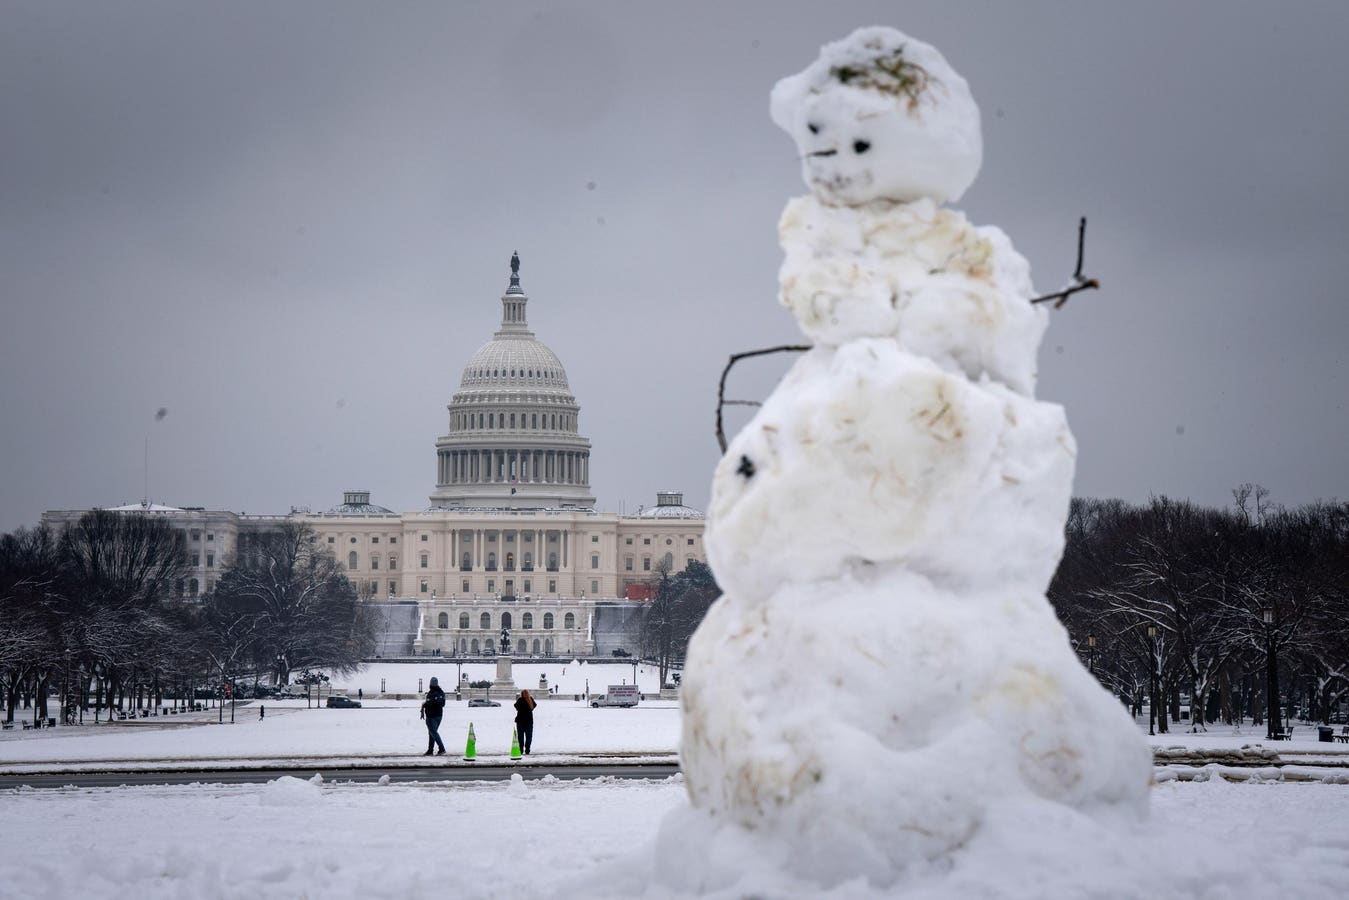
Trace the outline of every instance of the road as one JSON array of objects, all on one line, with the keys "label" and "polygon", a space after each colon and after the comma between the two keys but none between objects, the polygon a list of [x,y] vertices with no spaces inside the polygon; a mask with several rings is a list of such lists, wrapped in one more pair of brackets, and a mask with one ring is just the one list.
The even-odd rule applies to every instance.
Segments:
[{"label": "road", "polygon": [[375,783],[387,774],[391,782],[457,782],[506,780],[516,772],[526,779],[535,779],[550,775],[560,779],[612,777],[659,779],[675,775],[679,770],[676,763],[619,765],[507,765],[395,767],[226,769],[166,772],[149,771],[104,773],[0,775],[0,790],[26,786],[34,788],[142,786],[146,785],[223,784],[261,783],[285,776],[309,779],[317,772],[322,775],[325,782]]}]

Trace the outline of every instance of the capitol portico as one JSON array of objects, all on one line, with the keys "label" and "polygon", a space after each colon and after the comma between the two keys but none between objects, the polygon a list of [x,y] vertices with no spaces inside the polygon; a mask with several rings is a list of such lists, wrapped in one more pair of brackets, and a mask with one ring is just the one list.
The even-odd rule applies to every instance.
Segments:
[{"label": "capitol portico", "polygon": [[[448,406],[448,431],[436,440],[435,480],[428,509],[399,513],[371,502],[369,491],[346,491],[342,503],[320,513],[296,511],[286,516],[253,516],[189,507],[134,505],[119,509],[168,518],[184,531],[194,572],[181,591],[188,598],[209,591],[240,545],[284,518],[307,522],[335,555],[362,597],[383,602],[388,610],[415,612],[406,622],[407,646],[389,646],[384,655],[431,654],[470,656],[488,652],[503,627],[512,630],[512,650],[518,655],[589,655],[629,641],[653,575],[666,566],[678,573],[692,560],[703,560],[703,513],[684,505],[678,491],[658,492],[656,505],[630,516],[596,511],[590,485],[590,442],[580,431],[580,407],[559,357],[530,331],[518,257],[513,255],[499,329],[467,362]],[[43,519],[57,526],[76,520],[83,510],[52,510]]]}]

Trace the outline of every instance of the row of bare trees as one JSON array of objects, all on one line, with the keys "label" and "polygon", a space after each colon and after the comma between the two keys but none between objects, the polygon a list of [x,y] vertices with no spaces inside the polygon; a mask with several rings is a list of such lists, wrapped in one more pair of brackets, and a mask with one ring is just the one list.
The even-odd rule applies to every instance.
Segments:
[{"label": "row of bare trees", "polygon": [[40,527],[0,536],[0,697],[4,720],[12,723],[19,709],[31,710],[34,720],[56,716],[48,707],[55,693],[67,717],[114,707],[122,710],[186,704],[201,691],[212,694],[245,678],[285,684],[293,670],[321,667],[340,671],[353,669],[373,650],[377,625],[330,553],[308,526],[287,522],[253,537],[239,557],[227,566],[215,590],[199,600],[183,601],[181,587],[190,572],[183,532],[162,518],[144,514],[95,510],[61,531]]},{"label": "row of bare trees", "polygon": [[[1155,729],[1165,731],[1182,717],[1182,702],[1188,698],[1190,728],[1201,729],[1216,721],[1238,724],[1247,718],[1278,723],[1300,712],[1313,720],[1327,722],[1349,696],[1349,503],[1317,503],[1294,509],[1271,507],[1264,489],[1245,484],[1234,491],[1234,506],[1217,510],[1159,497],[1143,507],[1112,500],[1075,499],[1071,505],[1064,556],[1050,589],[1050,598],[1083,658],[1101,682],[1139,714],[1146,698]],[[1279,697],[1279,708],[1267,710],[1266,696]]]}]

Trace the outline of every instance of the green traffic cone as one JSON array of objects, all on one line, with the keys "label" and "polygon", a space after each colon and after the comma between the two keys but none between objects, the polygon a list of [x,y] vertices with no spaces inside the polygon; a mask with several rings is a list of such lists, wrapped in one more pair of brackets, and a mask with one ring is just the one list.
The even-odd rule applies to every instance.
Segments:
[{"label": "green traffic cone", "polygon": [[522,754],[518,736],[518,729],[513,727],[512,743],[510,753],[510,760],[515,761],[522,759]]},{"label": "green traffic cone", "polygon": [[476,740],[472,723],[470,722],[463,760],[472,762],[476,760]]}]

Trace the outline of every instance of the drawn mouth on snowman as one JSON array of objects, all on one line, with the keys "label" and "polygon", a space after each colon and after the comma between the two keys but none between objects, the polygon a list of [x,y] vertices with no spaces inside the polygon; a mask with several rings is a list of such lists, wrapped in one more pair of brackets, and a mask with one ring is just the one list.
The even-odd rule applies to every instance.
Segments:
[{"label": "drawn mouth on snowman", "polygon": [[810,182],[819,189],[839,193],[855,188],[865,189],[871,186],[875,180],[875,176],[869,169],[853,174],[847,174],[837,171],[822,171],[816,170],[810,174]]},{"label": "drawn mouth on snowman", "polygon": [[830,149],[826,150],[817,151],[807,154],[807,157],[827,157],[837,155],[837,149]]}]

